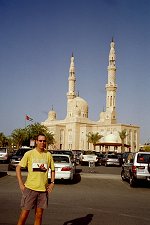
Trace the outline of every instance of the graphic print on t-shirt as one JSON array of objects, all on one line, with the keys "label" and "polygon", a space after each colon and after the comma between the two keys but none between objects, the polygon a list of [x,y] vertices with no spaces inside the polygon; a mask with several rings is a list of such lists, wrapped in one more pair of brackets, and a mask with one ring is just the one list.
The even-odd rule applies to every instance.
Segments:
[{"label": "graphic print on t-shirt", "polygon": [[32,167],[33,171],[44,172],[48,171],[47,170],[47,164],[45,163],[37,162],[35,163],[36,162],[32,163]]}]

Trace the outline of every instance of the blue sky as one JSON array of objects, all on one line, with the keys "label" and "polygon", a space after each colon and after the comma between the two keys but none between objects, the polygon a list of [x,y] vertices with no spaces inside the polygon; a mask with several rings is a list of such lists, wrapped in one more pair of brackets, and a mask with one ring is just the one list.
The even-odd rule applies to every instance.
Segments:
[{"label": "blue sky", "polygon": [[47,119],[47,114],[53,106],[54,109],[57,113],[57,119],[64,119],[66,115],[66,105],[67,101],[66,94],[68,90],[68,81],[71,52],[73,52],[75,58],[76,80],[76,91],[79,91],[81,97],[87,101],[89,106],[89,119],[97,121],[99,118],[99,114],[105,106],[105,96],[106,98],[105,85],[107,82],[107,74],[108,58],[110,47],[110,42],[113,36],[116,47],[116,61],[117,69],[116,78],[118,87],[117,92],[117,115],[119,123],[139,125],[141,129],[141,144],[150,140],[150,115],[149,117],[150,107],[149,101],[150,93],[150,71],[149,67],[150,45],[150,0],[44,0],[0,0],[0,131],[9,136],[13,130],[17,128],[23,128],[25,125],[25,113],[33,118],[35,122],[41,122]]}]

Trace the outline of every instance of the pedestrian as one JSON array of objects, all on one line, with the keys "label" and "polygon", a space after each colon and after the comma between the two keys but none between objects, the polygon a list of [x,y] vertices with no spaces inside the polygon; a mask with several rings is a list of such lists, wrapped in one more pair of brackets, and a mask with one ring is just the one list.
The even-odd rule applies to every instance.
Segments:
[{"label": "pedestrian", "polygon": [[[48,193],[52,192],[52,191],[54,187],[55,171],[53,158],[51,154],[51,153],[46,150],[45,151],[46,143],[46,139],[45,135],[41,134],[37,136],[36,142],[36,146],[34,149],[27,152],[25,154],[16,168],[16,173],[19,185],[20,188],[22,192],[21,207],[22,209],[17,225],[24,225],[31,209],[35,208],[35,218],[34,225],[41,225],[42,223],[42,217],[44,209],[47,208],[48,204]],[[21,173],[21,167],[27,167],[28,171],[27,179],[26,180],[24,184]],[[48,173],[49,167],[51,170],[51,181],[49,185],[48,183]]]}]

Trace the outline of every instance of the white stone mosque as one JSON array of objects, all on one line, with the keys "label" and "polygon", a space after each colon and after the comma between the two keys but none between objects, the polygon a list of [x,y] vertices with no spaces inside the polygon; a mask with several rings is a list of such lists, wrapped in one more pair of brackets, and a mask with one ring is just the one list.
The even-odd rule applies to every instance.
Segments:
[{"label": "white stone mosque", "polygon": [[110,44],[109,60],[108,69],[108,79],[107,83],[105,87],[106,93],[106,111],[100,112],[100,116],[98,121],[93,121],[88,118],[88,104],[83,98],[79,97],[76,93],[76,80],[74,58],[72,54],[69,72],[68,84],[67,101],[67,114],[64,120],[58,120],[56,116],[56,112],[52,109],[48,114],[48,118],[41,124],[46,126],[50,132],[54,134],[57,149],[82,150],[93,150],[94,148],[93,144],[88,142],[87,134],[92,133],[99,133],[102,137],[97,144],[95,150],[104,152],[107,151],[112,151],[121,152],[121,148],[122,142],[120,138],[119,132],[126,131],[126,137],[124,141],[125,145],[125,151],[139,151],[140,128],[136,125],[117,123],[116,97],[117,92],[116,75],[116,65],[115,44],[113,39]]}]

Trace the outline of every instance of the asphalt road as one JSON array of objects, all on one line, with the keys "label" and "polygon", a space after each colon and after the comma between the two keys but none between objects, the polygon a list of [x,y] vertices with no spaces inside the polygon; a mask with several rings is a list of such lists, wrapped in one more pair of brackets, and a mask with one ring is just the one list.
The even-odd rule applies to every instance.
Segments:
[{"label": "asphalt road", "polygon": [[[150,225],[150,212],[149,214],[150,206],[149,207],[150,199],[150,185],[140,185],[136,188],[131,188],[127,182],[122,182],[119,175],[120,168],[111,168],[118,172],[118,174],[111,174],[109,168],[102,167],[101,170],[107,170],[107,173],[99,173],[89,172],[91,173],[81,171],[77,175],[74,184],[71,184],[67,182],[57,182],[53,192],[49,197],[49,206],[47,210],[45,210],[43,220],[43,225],[102,225]],[[20,210],[20,203],[21,193],[15,176],[8,175],[0,178],[0,225],[16,225]],[[32,211],[26,224],[27,225],[33,225],[34,211]]]}]

